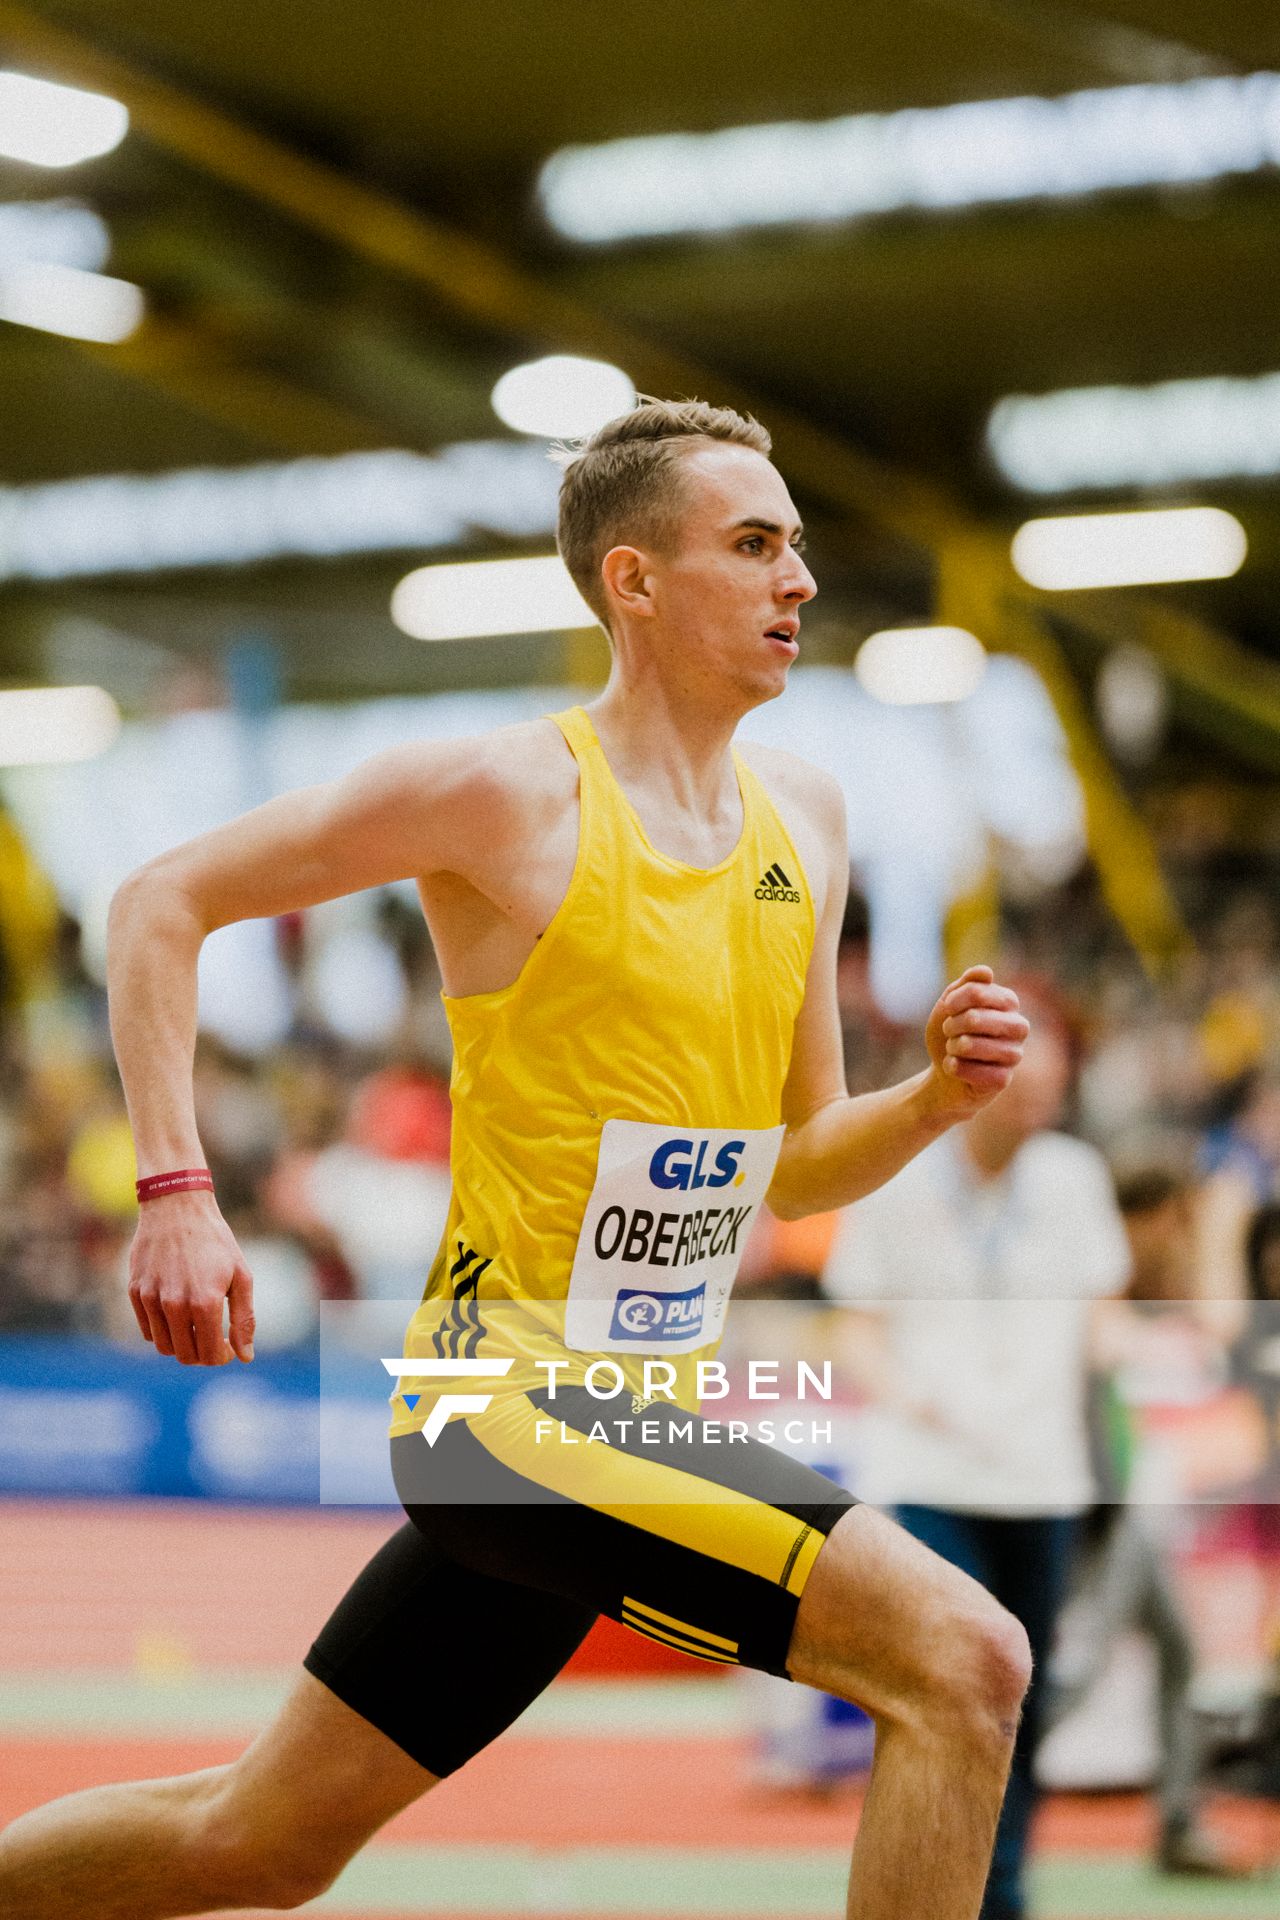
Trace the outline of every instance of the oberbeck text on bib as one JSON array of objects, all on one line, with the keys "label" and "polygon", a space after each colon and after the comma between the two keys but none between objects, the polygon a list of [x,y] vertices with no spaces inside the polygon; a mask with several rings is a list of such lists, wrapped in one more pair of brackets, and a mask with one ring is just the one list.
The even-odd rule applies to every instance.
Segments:
[{"label": "oberbeck text on bib", "polygon": [[610,1119],[602,1127],[595,1183],[587,1203],[570,1278],[565,1325],[566,1345],[576,1350],[663,1353],[687,1352],[718,1339],[746,1240],[772,1178],[785,1129],[698,1129]]}]

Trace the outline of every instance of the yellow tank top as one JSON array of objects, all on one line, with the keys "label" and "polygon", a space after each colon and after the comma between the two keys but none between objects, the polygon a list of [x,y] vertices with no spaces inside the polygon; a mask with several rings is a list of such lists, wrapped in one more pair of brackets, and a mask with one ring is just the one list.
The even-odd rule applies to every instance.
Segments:
[{"label": "yellow tank top", "polygon": [[[579,841],[573,873],[565,898],[514,983],[492,992],[443,999],[454,1043],[452,1193],[445,1234],[405,1340],[406,1356],[503,1360],[506,1372],[478,1383],[485,1393],[547,1386],[539,1361],[560,1360],[559,1382],[579,1382],[592,1359],[607,1354],[636,1387],[643,1357],[666,1356],[678,1367],[680,1404],[693,1406],[691,1361],[712,1352],[737,1263],[770,1179],[782,1131],[780,1105],[815,932],[810,886],[792,841],[760,780],[735,752],[744,828],[732,854],[711,869],[694,868],[655,849],[612,772],[584,709],[554,715],[579,768]],[[391,1401],[393,1435],[420,1429],[438,1392],[473,1383],[402,1378]]]}]

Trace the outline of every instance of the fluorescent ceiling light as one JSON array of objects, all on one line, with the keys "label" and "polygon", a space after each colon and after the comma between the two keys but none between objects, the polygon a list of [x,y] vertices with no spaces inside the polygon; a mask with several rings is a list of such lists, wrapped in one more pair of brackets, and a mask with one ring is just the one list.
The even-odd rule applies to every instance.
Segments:
[{"label": "fluorescent ceiling light", "polygon": [[145,301],[140,289],[126,281],[53,262],[34,261],[0,270],[0,319],[62,336],[107,344],[119,343],[134,333],[145,314]]},{"label": "fluorescent ceiling light", "polygon": [[1011,395],[998,402],[987,424],[987,444],[1003,476],[1025,491],[1044,494],[1121,486],[1157,487],[1201,479],[1268,476],[1280,473],[1280,372],[1253,378],[1221,377],[1173,381],[1147,387],[1104,386],[1068,389],[1037,396]]},{"label": "fluorescent ceiling light", "polygon": [[0,155],[51,168],[70,166],[112,150],[123,140],[130,120],[125,105],[109,97],[7,71],[0,71]]},{"label": "fluorescent ceiling light", "polygon": [[99,686],[78,686],[0,691],[0,766],[62,764],[90,759],[109,748],[120,730],[120,713],[111,695]]},{"label": "fluorescent ceiling light", "polygon": [[91,271],[103,268],[110,252],[110,236],[105,222],[92,208],[78,201],[68,199],[0,203],[0,271],[31,262],[50,262]]},{"label": "fluorescent ceiling light", "polygon": [[1013,539],[1012,556],[1017,573],[1030,584],[1048,591],[1165,583],[1228,577],[1238,571],[1247,553],[1244,530],[1234,516],[1217,508],[1186,508],[1034,519],[1024,524]]},{"label": "fluorescent ceiling light", "polygon": [[630,376],[609,363],[567,355],[554,355],[514,367],[500,378],[492,391],[492,405],[500,420],[517,431],[545,437],[575,437],[587,435],[635,405],[636,395]]},{"label": "fluorescent ceiling light", "polygon": [[585,603],[558,555],[437,565],[415,570],[398,583],[391,600],[391,615],[396,624],[414,639],[437,640],[576,629],[597,625],[596,617]]},{"label": "fluorescent ceiling light", "polygon": [[868,636],[857,653],[854,672],[868,693],[883,703],[897,705],[952,703],[966,699],[976,690],[985,670],[988,658],[980,641],[969,631],[948,625],[883,630]]},{"label": "fluorescent ceiling light", "polygon": [[710,133],[640,137],[562,149],[543,165],[537,187],[549,223],[566,237],[586,244],[662,234],[699,233],[796,223],[835,222],[906,209],[927,210],[1087,194],[1110,189],[1197,182],[1257,171],[1280,163],[1280,74],[1262,73],[1093,90],[1053,98],[1023,97],[819,121],[753,125]]},{"label": "fluorescent ceiling light", "polygon": [[519,538],[548,534],[555,526],[559,475],[541,447],[528,442],[460,442],[429,456],[393,450],[240,467],[182,470],[150,476],[108,475],[0,491],[0,578],[52,579],[249,563],[292,556],[306,557],[431,548],[463,542],[478,531]]}]

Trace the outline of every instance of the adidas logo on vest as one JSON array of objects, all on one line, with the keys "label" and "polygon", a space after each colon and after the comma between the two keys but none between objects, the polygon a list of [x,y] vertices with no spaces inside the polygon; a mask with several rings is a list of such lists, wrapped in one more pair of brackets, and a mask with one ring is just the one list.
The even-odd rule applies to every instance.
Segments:
[{"label": "adidas logo on vest", "polygon": [[759,900],[798,903],[801,897],[779,864],[775,862],[768,870],[755,890],[755,897]]}]

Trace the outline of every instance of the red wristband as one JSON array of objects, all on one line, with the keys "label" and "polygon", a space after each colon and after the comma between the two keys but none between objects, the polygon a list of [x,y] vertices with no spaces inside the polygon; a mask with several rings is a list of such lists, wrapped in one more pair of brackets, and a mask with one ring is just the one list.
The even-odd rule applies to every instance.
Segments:
[{"label": "red wristband", "polygon": [[213,1182],[211,1174],[207,1168],[175,1170],[136,1180],[137,1201],[141,1204],[170,1193],[186,1191],[213,1191]]}]

